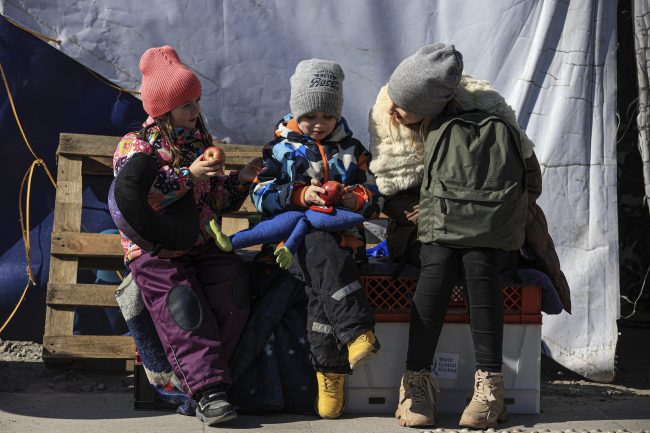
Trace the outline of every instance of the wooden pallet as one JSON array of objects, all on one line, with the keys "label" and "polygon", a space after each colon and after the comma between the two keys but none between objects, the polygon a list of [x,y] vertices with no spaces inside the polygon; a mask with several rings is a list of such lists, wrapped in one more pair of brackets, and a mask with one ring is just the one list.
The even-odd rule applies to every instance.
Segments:
[{"label": "wooden pallet", "polygon": [[[77,284],[77,272],[82,269],[124,271],[123,252],[118,234],[83,233],[81,229],[82,199],[82,174],[113,176],[112,157],[121,137],[64,134],[60,135],[60,144],[57,152],[58,162],[57,188],[54,216],[50,271],[46,302],[46,319],[43,346],[43,360],[49,368],[77,368],[132,369],[135,346],[132,337],[73,335],[74,307],[118,307],[114,294],[116,285]],[[240,169],[254,157],[260,156],[260,147],[254,146],[219,144],[228,154],[227,170]],[[258,213],[248,198],[241,210],[223,218],[223,232],[230,235],[249,226],[247,216]]]}]

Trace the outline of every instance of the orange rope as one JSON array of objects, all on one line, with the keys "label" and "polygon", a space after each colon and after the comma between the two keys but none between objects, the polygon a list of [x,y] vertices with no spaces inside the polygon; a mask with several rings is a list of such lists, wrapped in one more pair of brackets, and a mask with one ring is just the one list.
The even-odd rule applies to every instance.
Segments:
[{"label": "orange rope", "polygon": [[[35,159],[26,173],[21,184],[19,199],[19,210],[22,233],[25,245],[28,264],[29,280],[25,289],[17,305],[5,323],[0,329],[0,333],[5,328],[17,310],[24,298],[30,283],[35,284],[32,268],[31,257],[29,216],[30,212],[30,203],[31,185],[34,167],[38,165],[42,165],[55,188],[58,187],[44,161],[36,156],[28,141],[18,117],[13,100],[4,71],[0,62],[0,70],[10,103],[17,123],[27,146]],[[23,217],[22,204],[22,198],[24,186],[27,180],[27,194],[25,218]]]},{"label": "orange rope", "polygon": [[[18,309],[25,297],[27,291],[30,284],[35,285],[35,282],[32,269],[29,220],[30,206],[31,183],[35,165],[42,165],[46,172],[54,187],[58,187],[44,161],[36,156],[28,141],[18,117],[13,100],[4,71],[0,63],[0,70],[10,103],[17,123],[26,144],[35,159],[26,173],[21,184],[19,199],[19,210],[22,234],[25,246],[28,263],[29,280],[25,289],[19,301],[9,317],[0,329],[0,333],[3,331]],[[3,17],[10,23],[27,32],[36,36],[61,45],[61,41],[51,38],[28,29],[14,22],[6,17]],[[140,94],[140,92],[127,90],[113,85],[103,80],[88,68],[86,68],[91,74],[106,84],[118,90],[133,94]],[[27,180],[27,190],[25,218],[23,217],[22,204],[22,199],[24,187]],[[123,280],[122,274],[116,271],[121,280]]]},{"label": "orange rope", "polygon": [[14,22],[5,16],[4,17],[5,19],[12,24],[25,31],[36,36],[47,40],[61,45],[61,41],[51,38],[33,31],[26,28]]},{"label": "orange rope", "polygon": [[101,81],[105,84],[118,90],[133,94],[141,94],[141,92],[127,90],[117,86],[111,84],[107,82],[94,73],[92,70],[87,67],[85,67],[90,73]]}]

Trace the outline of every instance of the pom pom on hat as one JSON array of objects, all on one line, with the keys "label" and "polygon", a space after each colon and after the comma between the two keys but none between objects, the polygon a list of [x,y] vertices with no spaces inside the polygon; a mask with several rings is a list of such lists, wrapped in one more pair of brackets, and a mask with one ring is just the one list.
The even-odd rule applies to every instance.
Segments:
[{"label": "pom pom on hat", "polygon": [[148,49],[141,58],[139,66],[143,76],[141,95],[145,111],[152,117],[158,117],[189,100],[201,96],[201,83],[194,73],[181,63],[177,53],[174,49],[168,46]]}]

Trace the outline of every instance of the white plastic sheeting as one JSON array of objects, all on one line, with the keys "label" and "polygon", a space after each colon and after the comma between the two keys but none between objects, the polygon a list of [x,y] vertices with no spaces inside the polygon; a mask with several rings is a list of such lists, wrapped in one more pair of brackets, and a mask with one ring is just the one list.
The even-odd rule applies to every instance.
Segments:
[{"label": "white plastic sheeting", "polygon": [[343,114],[358,137],[367,144],[367,116],[378,92],[399,62],[422,46],[436,42],[453,43],[464,56],[465,71],[491,82],[517,110],[520,122],[537,145],[536,151],[544,173],[544,192],[540,200],[572,291],[573,313],[544,318],[543,339],[551,356],[567,367],[597,381],[613,380],[619,297],[615,135],[616,73],[616,1],[605,0],[502,0],[410,1],[328,0],[244,0],[197,2],[185,0],[9,0],[4,0],[0,12],[25,27],[62,41],[50,44],[123,88],[139,90],[141,75],[138,68],[139,58],[148,47],[172,45],[185,63],[200,77],[203,87],[203,108],[214,136],[245,144],[264,144],[272,138],[272,126],[289,110],[289,79],[299,61],[313,57],[338,61],[345,71]]},{"label": "white plastic sheeting", "polygon": [[639,113],[637,117],[638,139],[639,150],[642,156],[645,191],[645,195],[644,199],[650,206],[650,121],[649,117],[650,91],[650,79],[649,75],[650,67],[650,42],[648,29],[650,28],[650,4],[645,0],[632,0],[632,12],[634,19],[635,48],[637,64],[637,79],[639,91],[638,102],[638,109]]}]

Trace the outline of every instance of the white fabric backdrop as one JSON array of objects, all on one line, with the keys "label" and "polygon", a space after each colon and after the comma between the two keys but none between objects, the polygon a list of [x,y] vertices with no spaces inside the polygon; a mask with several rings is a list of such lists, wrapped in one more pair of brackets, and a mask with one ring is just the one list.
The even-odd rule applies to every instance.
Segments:
[{"label": "white fabric backdrop", "polygon": [[518,111],[519,121],[535,142],[544,177],[544,192],[540,200],[572,291],[573,315],[545,316],[543,328],[544,341],[551,355],[565,366],[595,380],[608,381],[613,379],[619,297],[615,132],[616,80],[616,1],[601,0],[533,0],[379,1],[268,0],[192,2],[177,0],[12,0],[1,2],[0,12],[19,24],[63,42],[55,47],[123,88],[140,89],[139,58],[147,48],[168,44],[178,51],[182,60],[200,77],[203,87],[203,111],[216,138],[230,137],[231,142],[262,145],[272,138],[272,125],[288,112],[289,80],[298,61],[314,57],[341,62],[345,73],[343,113],[357,137],[367,144],[367,116],[379,90],[398,63],[424,45],[436,42],[454,43],[463,56],[467,73],[490,81]]}]

